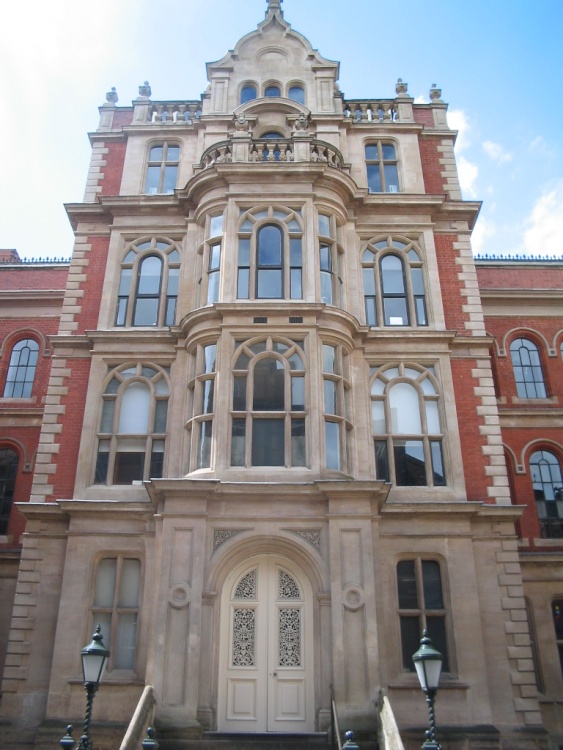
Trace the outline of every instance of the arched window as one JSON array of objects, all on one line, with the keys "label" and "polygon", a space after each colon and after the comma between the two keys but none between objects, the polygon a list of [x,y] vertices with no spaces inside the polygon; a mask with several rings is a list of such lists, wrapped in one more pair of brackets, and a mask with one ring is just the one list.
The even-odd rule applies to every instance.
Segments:
[{"label": "arched window", "polygon": [[444,486],[446,482],[442,445],[443,431],[440,412],[438,384],[432,369],[401,364],[397,365],[388,365],[372,372],[371,386],[372,418],[377,478],[392,482],[398,486]]},{"label": "arched window", "polygon": [[305,92],[303,86],[299,85],[292,85],[289,89],[288,94],[288,98],[302,105],[305,105]]},{"label": "arched window", "polygon": [[8,448],[2,448],[0,451],[0,535],[6,535],[8,528],[13,500],[19,460],[16,452]]},{"label": "arched window", "polygon": [[366,324],[370,326],[427,326],[428,322],[421,250],[413,241],[389,237],[384,239],[370,241],[367,245],[362,257],[362,267]]},{"label": "arched window", "polygon": [[257,90],[255,85],[251,84],[247,84],[242,87],[240,94],[240,104],[244,104],[257,98]]},{"label": "arched window", "polygon": [[302,221],[300,212],[271,207],[247,212],[241,217],[239,229],[237,296],[240,299],[302,299]]},{"label": "arched window", "polygon": [[306,465],[305,366],[301,340],[268,340],[248,342],[237,342],[233,372],[232,427],[231,446],[231,466],[264,466],[295,467]]},{"label": "arched window", "polygon": [[446,622],[447,614],[439,561],[417,558],[400,560],[397,565],[397,583],[403,669],[409,672],[415,672],[412,656],[418,649],[423,628],[427,630],[435,648],[441,652],[443,659],[442,668],[445,673],[450,671]]},{"label": "arched window", "polygon": [[368,188],[370,193],[395,193],[399,192],[398,162],[396,152],[395,144],[378,141],[365,146],[365,155],[367,171],[367,176]]},{"label": "arched window", "polygon": [[98,435],[98,451],[94,484],[129,484],[133,482],[162,477],[166,432],[169,388],[167,371],[152,365],[139,364],[135,366],[126,366],[115,370],[105,389]]},{"label": "arched window", "polygon": [[554,454],[546,450],[542,450],[533,452],[530,458],[530,471],[542,536],[549,538],[563,538],[563,477],[560,463]]},{"label": "arched window", "polygon": [[102,558],[97,565],[93,606],[91,610],[93,628],[100,624],[104,643],[110,652],[107,668],[109,672],[118,669],[134,670],[138,636],[137,629],[141,592],[141,560],[120,555],[119,556]]},{"label": "arched window", "polygon": [[281,97],[281,91],[279,85],[269,85],[265,88],[264,95],[265,97],[272,98]]},{"label": "arched window", "polygon": [[176,188],[178,169],[180,158],[180,146],[164,142],[155,145],[150,148],[146,174],[145,189],[145,193],[150,194],[172,194]]},{"label": "arched window", "polygon": [[517,391],[518,398],[545,398],[547,397],[544,377],[538,348],[534,342],[528,339],[522,338],[517,338],[512,341],[510,345],[510,351]]},{"label": "arched window", "polygon": [[121,266],[121,271],[116,318],[116,326],[169,326],[174,324],[178,291],[180,263],[180,256],[177,245],[169,240],[154,238],[131,243],[128,248]]},{"label": "arched window", "polygon": [[17,342],[12,349],[9,366],[6,378],[3,396],[5,398],[27,398],[31,397],[39,350],[39,344],[33,339],[27,338]]}]

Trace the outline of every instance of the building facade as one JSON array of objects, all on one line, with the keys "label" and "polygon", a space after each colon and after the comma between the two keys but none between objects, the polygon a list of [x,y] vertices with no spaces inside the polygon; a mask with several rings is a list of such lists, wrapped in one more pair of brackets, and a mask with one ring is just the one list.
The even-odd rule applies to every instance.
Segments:
[{"label": "building facade", "polygon": [[[462,200],[453,149],[456,133],[449,129],[440,90],[432,86],[429,104],[415,104],[400,79],[393,98],[348,101],[338,87],[339,64],[323,57],[284,20],[280,0],[269,0],[265,19],[220,60],[206,65],[209,85],[200,100],[158,102],[145,82],[131,106],[118,106],[114,90],[101,108],[83,202],[66,206],[76,237],[72,260],[51,272],[65,277],[52,325],[2,319],[2,445],[33,471],[32,485],[13,495],[26,522],[4,669],[1,710],[6,747],[51,747],[50,730],[84,714],[79,652],[98,622],[112,656],[94,707],[102,747],[116,747],[146,685],[155,688],[155,720],[163,737],[192,738],[203,731],[312,733],[328,729],[334,699],[341,725],[368,732],[375,727],[380,691],[387,693],[406,746],[418,746],[427,715],[411,659],[425,627],[445,659],[438,707],[451,747],[545,748],[563,743],[563,597],[562,262],[474,261],[469,240],[481,204]],[[11,442],[13,415],[34,397],[36,453],[25,462]],[[44,358],[34,375],[16,347],[35,340]],[[32,297],[32,268],[20,267],[22,299]],[[19,525],[1,540],[16,550]],[[36,289],[62,288],[47,276]],[[16,267],[0,270],[7,280]]]}]

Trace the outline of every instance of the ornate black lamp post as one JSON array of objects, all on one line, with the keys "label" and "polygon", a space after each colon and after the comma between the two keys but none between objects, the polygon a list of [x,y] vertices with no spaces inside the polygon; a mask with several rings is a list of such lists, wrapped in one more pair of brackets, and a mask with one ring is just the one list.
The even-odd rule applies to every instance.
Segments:
[{"label": "ornate black lamp post", "polygon": [[422,690],[425,694],[429,712],[429,728],[426,732],[427,739],[422,746],[423,750],[442,750],[436,738],[436,732],[434,708],[434,704],[439,682],[443,658],[441,653],[432,647],[432,643],[425,628],[417,653],[412,656]]},{"label": "ornate black lamp post", "polygon": [[[105,670],[110,653],[103,643],[100,625],[98,625],[92,639],[91,643],[82,649],[81,654],[84,684],[87,695],[87,704],[83,732],[76,750],[92,750],[93,744],[89,734],[89,729],[91,720],[93,700]],[[64,750],[71,750],[74,746],[74,741],[71,734],[73,726],[69,725],[67,729],[67,734],[61,739],[60,744]]]}]

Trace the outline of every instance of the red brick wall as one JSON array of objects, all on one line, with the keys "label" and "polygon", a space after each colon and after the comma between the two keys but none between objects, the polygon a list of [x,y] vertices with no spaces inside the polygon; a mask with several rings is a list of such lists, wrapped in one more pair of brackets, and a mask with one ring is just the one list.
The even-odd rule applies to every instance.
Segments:
[{"label": "red brick wall", "polygon": [[441,145],[441,138],[435,137],[421,136],[419,140],[420,154],[421,158],[425,191],[428,194],[442,194],[446,193],[444,179],[441,173],[443,169],[438,160],[443,157],[438,151],[438,146]]},{"label": "red brick wall", "polygon": [[85,290],[85,296],[78,302],[81,306],[81,312],[75,315],[75,320],[78,324],[77,333],[81,334],[88,330],[95,330],[98,326],[98,319],[105,273],[109,243],[109,237],[91,237],[87,239],[92,248],[88,255],[88,265],[86,271],[86,281],[80,284],[80,288]]},{"label": "red brick wall", "polygon": [[413,116],[416,123],[422,124],[432,128],[434,127],[434,117],[432,109],[429,107],[423,108],[415,106],[413,108]]},{"label": "red brick wall", "polygon": [[477,263],[477,273],[480,289],[516,289],[520,288],[527,289],[563,289],[563,266],[559,267],[555,266],[551,268],[533,268],[524,265],[519,267],[508,267],[484,266]]},{"label": "red brick wall", "polygon": [[68,264],[63,264],[59,266],[37,267],[19,266],[15,267],[8,265],[0,267],[0,290],[64,290],[66,286],[66,282],[68,273]]},{"label": "red brick wall", "polygon": [[105,144],[108,152],[105,158],[107,162],[103,172],[104,176],[100,183],[102,188],[101,195],[110,195],[114,196],[119,195],[123,171],[126,148],[126,142],[110,142]]},{"label": "red brick wall", "polygon": [[462,284],[458,276],[460,268],[455,261],[459,254],[452,245],[459,239],[456,235],[435,235],[435,241],[442,296],[446,325],[449,330],[455,330],[463,334],[468,333],[466,327],[469,317],[462,309],[464,299],[461,295]]},{"label": "red brick wall", "polygon": [[480,398],[474,395],[474,388],[477,384],[472,375],[472,369],[477,368],[476,360],[462,360],[454,359],[451,361],[456,404],[457,416],[459,424],[460,438],[467,495],[469,501],[493,502],[487,497],[487,487],[492,486],[492,482],[485,474],[484,468],[485,460],[482,449],[487,443],[486,437],[481,435],[478,427],[484,423],[483,417],[478,416],[477,407],[481,405]]}]

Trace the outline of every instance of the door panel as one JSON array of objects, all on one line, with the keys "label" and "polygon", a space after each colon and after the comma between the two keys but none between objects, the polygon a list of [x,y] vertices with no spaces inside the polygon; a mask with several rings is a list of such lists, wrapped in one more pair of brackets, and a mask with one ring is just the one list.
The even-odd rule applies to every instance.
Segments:
[{"label": "door panel", "polygon": [[253,732],[279,731],[305,732],[313,730],[312,611],[310,587],[304,576],[288,561],[272,556],[260,556],[236,569],[226,582],[222,602],[222,617],[218,728],[228,731]]}]

